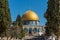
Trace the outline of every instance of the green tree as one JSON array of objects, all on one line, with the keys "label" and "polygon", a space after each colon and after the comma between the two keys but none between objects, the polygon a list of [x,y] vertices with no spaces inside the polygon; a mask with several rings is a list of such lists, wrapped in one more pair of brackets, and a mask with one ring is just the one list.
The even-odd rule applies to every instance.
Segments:
[{"label": "green tree", "polygon": [[[45,27],[46,28],[46,33],[47,35],[51,35],[51,32],[53,32],[55,35],[60,36],[60,12],[59,12],[59,6],[58,5],[59,5],[59,1],[58,0],[48,0],[48,9],[47,9],[47,12],[45,13],[45,17],[47,19],[46,27]],[[51,4],[52,3],[52,4]],[[58,4],[58,5],[57,4]]]},{"label": "green tree", "polygon": [[[0,31],[2,31],[2,32],[0,32],[0,33],[3,33],[4,31],[5,37],[7,34],[6,34],[6,30],[8,30],[9,29],[9,24],[11,23],[10,9],[9,11],[8,0],[0,0],[0,28],[1,30]],[[3,30],[3,31],[2,30]],[[1,35],[1,34],[0,34]]]},{"label": "green tree", "polygon": [[[19,34],[21,34],[23,29],[22,23],[22,19],[20,15],[21,14],[18,14],[16,19],[17,25],[18,26],[19,26],[20,33]],[[17,29],[18,29],[18,28],[17,27]],[[21,36],[22,35],[20,35],[20,36]]]},{"label": "green tree", "polygon": [[18,13],[16,20],[16,21],[18,25],[18,27],[19,25],[21,29],[22,27],[22,19],[20,15]]},{"label": "green tree", "polygon": [[[23,35],[20,34],[23,34],[23,24],[22,24],[22,18],[21,18],[20,14],[17,15],[16,21],[13,22],[14,27],[15,26],[16,29],[15,29],[15,32],[16,34],[15,35],[16,35],[16,38],[19,38],[22,37]],[[24,35],[25,35],[25,34]],[[22,39],[22,38],[21,39]]]},{"label": "green tree", "polygon": [[16,20],[17,26],[19,26],[20,30],[20,32],[23,28],[22,19],[20,15],[21,14],[18,14]]},{"label": "green tree", "polygon": [[25,30],[22,30],[21,33],[20,37],[21,35],[21,39],[25,37]]}]

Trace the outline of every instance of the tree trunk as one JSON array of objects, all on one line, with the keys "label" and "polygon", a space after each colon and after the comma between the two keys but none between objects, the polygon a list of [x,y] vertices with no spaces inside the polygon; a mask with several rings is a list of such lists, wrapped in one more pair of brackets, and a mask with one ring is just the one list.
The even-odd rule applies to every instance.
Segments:
[{"label": "tree trunk", "polygon": [[2,37],[1,37],[1,40],[4,38]]},{"label": "tree trunk", "polygon": [[60,36],[59,35],[58,40],[60,40]]},{"label": "tree trunk", "polygon": [[11,36],[9,40],[13,39],[12,38]]},{"label": "tree trunk", "polygon": [[7,40],[8,40],[8,36],[7,35]]}]

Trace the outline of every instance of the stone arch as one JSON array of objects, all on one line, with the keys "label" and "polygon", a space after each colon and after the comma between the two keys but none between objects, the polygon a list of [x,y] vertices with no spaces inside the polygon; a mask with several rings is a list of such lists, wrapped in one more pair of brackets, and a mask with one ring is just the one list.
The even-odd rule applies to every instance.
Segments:
[{"label": "stone arch", "polygon": [[32,34],[32,28],[29,28],[29,34]]},{"label": "stone arch", "polygon": [[42,32],[42,28],[38,28],[38,32]]},{"label": "stone arch", "polygon": [[37,28],[34,28],[33,31],[34,33],[38,32]]}]

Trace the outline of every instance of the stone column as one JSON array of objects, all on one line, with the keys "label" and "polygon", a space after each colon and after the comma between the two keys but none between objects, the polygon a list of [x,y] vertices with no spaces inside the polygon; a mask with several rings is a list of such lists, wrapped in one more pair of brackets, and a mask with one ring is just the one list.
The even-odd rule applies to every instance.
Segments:
[{"label": "stone column", "polygon": [[39,32],[37,27],[37,32],[39,36]]},{"label": "stone column", "polygon": [[44,27],[42,25],[42,32],[44,32]]},{"label": "stone column", "polygon": [[34,34],[33,27],[32,29],[32,36]]},{"label": "stone column", "polygon": [[29,35],[29,27],[28,30],[27,34]]}]

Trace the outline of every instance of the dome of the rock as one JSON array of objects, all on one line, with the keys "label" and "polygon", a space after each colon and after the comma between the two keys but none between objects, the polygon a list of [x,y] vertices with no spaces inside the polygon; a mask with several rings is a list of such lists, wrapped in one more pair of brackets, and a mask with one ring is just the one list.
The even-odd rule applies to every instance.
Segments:
[{"label": "dome of the rock", "polygon": [[30,10],[29,10],[26,12],[25,13],[22,17],[22,20],[34,20],[38,21],[39,19],[36,13]]}]

